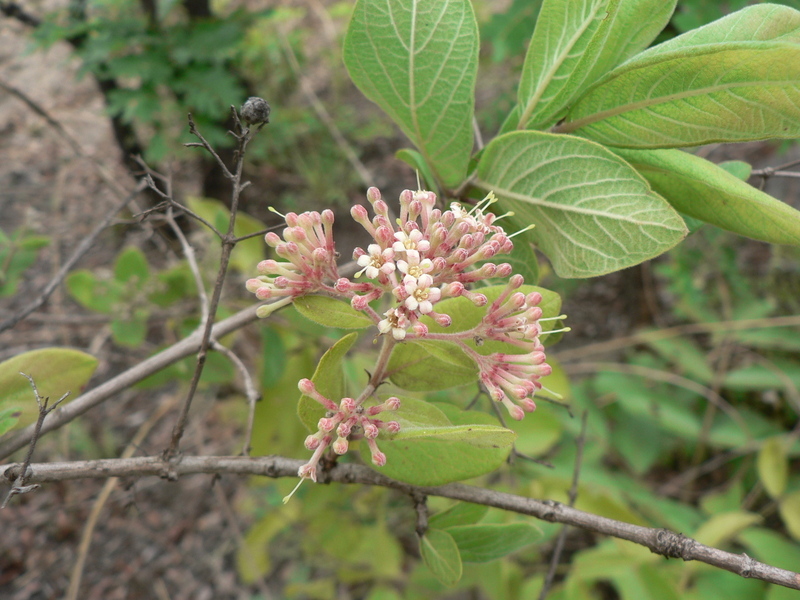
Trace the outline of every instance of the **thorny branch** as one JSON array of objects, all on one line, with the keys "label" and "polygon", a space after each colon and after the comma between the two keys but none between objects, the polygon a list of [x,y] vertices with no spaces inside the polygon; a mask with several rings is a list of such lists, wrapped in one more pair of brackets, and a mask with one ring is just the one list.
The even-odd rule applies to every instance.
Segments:
[{"label": "thorny branch", "polygon": [[[764,564],[743,554],[735,554],[705,545],[683,535],[664,529],[639,526],[581,511],[551,500],[540,500],[457,483],[435,487],[415,486],[394,480],[366,466],[350,463],[338,463],[327,471],[320,471],[318,479],[321,484],[335,483],[373,485],[394,489],[408,496],[436,496],[493,507],[634,542],[668,558],[679,558],[685,561],[696,560],[732,572],[741,576],[800,590],[800,574]],[[161,456],[124,459],[110,459],[29,465],[27,481],[35,483],[93,478],[157,476],[173,480],[185,475],[205,473],[212,474],[259,475],[273,478],[294,477],[305,461],[273,456],[262,457],[184,456],[167,463]],[[4,477],[11,482],[21,473],[21,465],[14,464],[5,469]]]}]

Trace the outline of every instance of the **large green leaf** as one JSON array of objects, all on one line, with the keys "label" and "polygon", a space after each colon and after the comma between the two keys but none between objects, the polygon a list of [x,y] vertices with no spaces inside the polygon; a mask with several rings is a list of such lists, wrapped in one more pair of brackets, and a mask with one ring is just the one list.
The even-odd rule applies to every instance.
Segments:
[{"label": "large green leaf", "polygon": [[[390,440],[380,437],[378,441],[380,449],[386,454],[387,460],[386,465],[380,469],[382,474],[414,485],[433,486],[471,478],[493,471],[504,463],[510,451],[510,446],[491,448],[473,445],[468,441],[458,441],[430,439]],[[469,425],[490,425],[497,426],[497,421],[493,416],[477,411],[462,411],[452,405],[436,404],[454,426]],[[361,447],[362,456],[367,463],[370,459],[369,451],[363,443]]]},{"label": "large green leaf", "polygon": [[535,224],[531,237],[549,257],[557,274],[563,277],[590,277],[629,267],[660,254],[677,244],[687,233],[682,219],[666,201],[651,190],[646,180],[624,161],[601,145],[579,138],[532,131],[508,133],[495,139],[485,149],[478,167],[477,185],[495,192],[505,205],[516,212],[515,219]]},{"label": "large green leaf", "polygon": [[447,342],[418,340],[405,342],[395,347],[388,366],[391,382],[408,391],[432,391],[446,389],[472,383],[478,380],[478,369],[473,360],[462,351],[457,345]]},{"label": "large green leaf", "polygon": [[570,2],[559,0],[548,0],[543,6],[527,53],[520,86],[519,100],[522,111],[519,127],[541,128],[554,122],[571,102],[593,82],[617,65],[646,47],[668,22],[677,0],[585,0]]},{"label": "large green leaf", "polygon": [[96,369],[99,360],[90,355],[76,350],[64,348],[46,348],[20,354],[0,363],[0,421],[5,432],[12,429],[24,427],[36,422],[38,415],[38,407],[29,380],[19,373],[24,373],[32,377],[42,398],[49,397],[52,404],[67,392],[71,392],[65,403],[78,397]]},{"label": "large green leaf", "polygon": [[706,25],[702,26],[648,49],[638,55],[631,61],[637,61],[681,49],[725,42],[776,41],[795,43],[800,42],[800,12],[787,6],[765,3],[744,8]]},{"label": "large green leaf", "polygon": [[639,150],[617,149],[616,153],[623,157],[649,181],[654,190],[662,196],[677,210],[690,216],[744,236],[772,243],[800,245],[800,211],[756,189],[722,168],[700,157],[678,150]]},{"label": "large green leaf", "polygon": [[[344,374],[342,368],[342,362],[345,356],[359,335],[354,332],[343,337],[327,350],[320,360],[311,379],[320,394],[338,404],[344,396],[345,390]],[[297,409],[299,418],[310,431],[317,431],[319,419],[325,416],[326,409],[315,400],[304,394],[300,398]]]},{"label": "large green leaf", "polygon": [[576,102],[557,131],[581,135],[611,146],[638,148],[662,148],[691,146],[716,142],[732,142],[773,138],[795,138],[800,136],[800,45],[783,42],[732,42],[683,48],[628,61],[610,73]]},{"label": "large green leaf", "polygon": [[417,147],[444,185],[455,185],[465,176],[473,145],[474,88],[477,75],[477,62],[479,45],[477,24],[469,0],[441,0],[437,2],[423,2],[419,0],[358,0],[344,41],[344,61],[353,81],[368,98],[377,104],[394,120]]}]

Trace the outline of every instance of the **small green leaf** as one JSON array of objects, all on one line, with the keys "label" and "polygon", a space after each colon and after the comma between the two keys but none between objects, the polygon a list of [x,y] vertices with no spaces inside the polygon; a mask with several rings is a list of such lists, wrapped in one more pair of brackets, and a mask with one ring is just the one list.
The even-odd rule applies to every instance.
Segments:
[{"label": "small green leaf", "polygon": [[348,303],[325,296],[307,295],[294,299],[293,303],[298,312],[312,321],[325,326],[346,329],[362,329],[374,325],[371,319],[364,313],[356,310]]},{"label": "small green leaf", "polygon": [[744,236],[763,241],[779,244],[800,245],[800,211],[751,186],[726,170],[700,157],[678,150],[647,150],[643,151],[616,149],[616,153],[623,157],[649,181],[655,191],[665,198],[676,210],[692,217]]},{"label": "small green leaf", "polygon": [[779,512],[784,523],[789,533],[795,540],[800,541],[800,491],[795,491],[784,496],[779,502]]},{"label": "small green leaf", "polygon": [[462,565],[458,547],[450,534],[444,531],[433,529],[429,529],[420,539],[420,553],[423,561],[440,582],[447,586],[454,586],[462,577]]},{"label": "small green leaf", "polygon": [[[320,394],[338,404],[345,394],[344,374],[342,368],[342,362],[345,356],[359,335],[354,332],[345,336],[335,343],[321,358],[311,379]],[[315,400],[305,395],[301,395],[297,409],[299,418],[309,431],[317,431],[319,419],[325,416],[326,409]]]},{"label": "small green leaf", "polygon": [[269,545],[273,538],[282,530],[290,526],[297,517],[297,509],[293,503],[269,512],[250,528],[237,550],[236,557],[237,571],[245,583],[251,584],[270,572],[272,567]]},{"label": "small green leaf", "polygon": [[352,79],[365,96],[380,106],[415,144],[432,170],[445,185],[456,185],[464,178],[473,146],[474,87],[476,83],[479,45],[477,24],[469,0],[442,0],[438,2],[419,2],[397,3],[390,0],[358,0],[345,37],[343,59]]},{"label": "small green leaf", "polygon": [[282,338],[274,327],[262,327],[261,332],[262,349],[261,352],[261,384],[262,388],[268,388],[276,385],[283,375],[287,362],[287,355],[285,346]]},{"label": "small green leaf", "polygon": [[431,528],[438,529],[446,529],[450,527],[475,524],[485,516],[489,509],[486,505],[475,504],[466,502],[459,502],[446,510],[430,517],[428,523]]},{"label": "small green leaf", "polygon": [[462,561],[475,563],[486,562],[500,558],[512,553],[534,542],[542,536],[542,532],[528,522],[515,522],[504,524],[481,524],[450,527],[446,530],[454,539],[458,547]]},{"label": "small green leaf", "polygon": [[127,247],[117,258],[114,268],[114,276],[117,281],[125,283],[131,281],[139,285],[144,284],[149,277],[149,266],[147,260],[142,251],[135,247]]},{"label": "small green leaf", "polygon": [[479,164],[476,183],[480,188],[497,193],[504,207],[515,211],[515,222],[537,226],[528,235],[550,259],[557,274],[563,277],[586,277],[599,275],[632,266],[664,252],[678,243],[687,233],[683,220],[665,200],[653,192],[645,179],[627,163],[604,147],[582,139],[533,131],[508,133],[495,139],[486,147]]},{"label": "small green leaf", "polygon": [[751,526],[762,522],[763,518],[757,514],[741,511],[728,512],[715,515],[698,528],[693,537],[699,542],[712,547],[719,547],[727,543],[738,535],[744,530]]},{"label": "small green leaf", "polygon": [[111,313],[116,305],[120,300],[121,291],[119,288],[120,284],[113,281],[99,281],[94,274],[88,270],[81,269],[74,271],[67,276],[65,282],[67,290],[74,299],[83,306],[91,310],[105,314]]},{"label": "small green leaf", "polygon": [[12,418],[19,412],[18,421],[13,425],[14,429],[28,426],[37,420],[38,408],[30,383],[21,373],[31,376],[36,384],[39,394],[43,397],[50,397],[52,403],[69,391],[71,395],[63,402],[68,402],[78,397],[96,369],[98,360],[92,356],[76,350],[61,348],[47,348],[23,353],[0,363],[0,412]]},{"label": "small green leaf", "polygon": [[757,466],[759,478],[768,494],[775,499],[779,498],[785,491],[788,479],[789,469],[786,441],[783,436],[776,436],[768,439],[762,444],[757,457]]},{"label": "small green leaf", "polygon": [[134,348],[139,346],[144,342],[147,332],[147,324],[149,313],[145,310],[136,310],[134,314],[128,317],[112,320],[111,325],[112,337],[115,343],[125,347]]}]

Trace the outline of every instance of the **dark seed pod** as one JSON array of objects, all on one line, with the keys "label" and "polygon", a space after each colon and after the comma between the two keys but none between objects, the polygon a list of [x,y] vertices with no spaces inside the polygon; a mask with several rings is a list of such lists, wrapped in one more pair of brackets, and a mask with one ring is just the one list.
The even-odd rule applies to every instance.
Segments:
[{"label": "dark seed pod", "polygon": [[259,97],[251,97],[241,106],[241,118],[249,125],[253,125],[265,123],[269,123],[270,106],[265,100]]}]

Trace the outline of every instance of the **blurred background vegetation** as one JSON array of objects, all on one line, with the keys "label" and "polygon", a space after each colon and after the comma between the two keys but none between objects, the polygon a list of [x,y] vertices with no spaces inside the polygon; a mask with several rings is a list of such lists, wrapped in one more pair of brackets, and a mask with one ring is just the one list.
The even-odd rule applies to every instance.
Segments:
[{"label": "blurred background vegetation", "polygon": [[[800,327],[780,319],[800,314],[800,251],[759,243],[704,225],[676,249],[650,263],[594,280],[557,280],[543,264],[540,284],[561,293],[572,330],[549,355],[567,376],[547,384],[565,395],[572,411],[542,402],[538,412],[512,427],[521,435],[512,461],[498,472],[473,483],[518,494],[567,501],[583,410],[589,415],[576,507],[610,517],[681,532],[700,541],[796,571],[800,565],[800,428]],[[202,133],[230,160],[229,106],[256,94],[272,105],[271,123],[251,146],[245,173],[254,182],[244,195],[242,234],[274,224],[268,205],[291,211],[332,207],[342,216],[374,184],[390,199],[415,183],[414,174],[393,155],[406,144],[387,118],[356,91],[341,62],[341,42],[353,2],[227,0],[71,0],[67,2],[0,3],[4,20],[25,29],[31,54],[66,44],[80,65],[77,76],[95,79],[109,118],[121,161],[134,176],[142,166],[126,157],[140,154],[155,171],[175,174],[176,195],[211,222],[227,219],[228,184],[208,159],[180,145],[189,140],[185,115],[191,111]],[[223,545],[224,571],[237,573],[231,592],[196,565],[188,569],[199,579],[207,578],[215,598],[390,599],[458,598],[506,600],[535,598],[541,589],[559,526],[538,522],[536,540],[522,539],[515,554],[495,561],[477,556],[456,589],[444,589],[418,560],[413,509],[408,499],[384,489],[305,486],[287,507],[280,500],[296,482],[253,478],[227,487],[242,536]],[[159,350],[197,326],[192,280],[179,254],[140,236],[138,223],[118,223],[91,267],[70,274],[61,303],[107,327],[110,336],[95,350],[109,362],[108,373]],[[668,561],[628,543],[571,530],[549,598],[789,600],[797,593],[691,563]],[[303,427],[296,416],[297,380],[311,375],[321,352],[341,335],[285,312],[226,341],[248,357],[264,394],[257,413],[253,453],[305,457]],[[515,86],[540,2],[474,0],[483,40],[476,107],[483,139],[490,140],[513,105]],[[89,458],[116,456],[136,426],[122,415],[138,401],[152,408],[165,389],[180,389],[191,373],[191,358],[141,384],[117,413],[72,424],[66,437],[40,447],[52,457]],[[0,295],[9,314],[36,290],[34,272],[54,256],[49,227],[10,219],[0,229]],[[218,453],[236,454],[247,408],[235,370],[220,355],[212,355],[204,379],[205,409],[215,425],[207,431]],[[800,158],[796,141],[699,148],[714,161],[740,159],[762,168]],[[681,0],[663,40],[699,26],[753,2]],[[223,316],[249,304],[242,285],[266,251],[257,237],[237,249]],[[800,209],[800,179],[752,178],[751,182]],[[218,250],[206,231],[192,233],[210,280]],[[476,388],[431,393],[431,400],[465,408],[477,394]],[[462,522],[507,523],[523,519],[494,510],[469,512]],[[354,390],[370,362],[361,354],[350,358],[346,368]],[[25,589],[19,578],[0,578],[0,596],[22,598]],[[141,573],[124,575],[129,590],[159,576],[146,562]],[[66,330],[59,342],[91,350],[91,337]],[[87,590],[108,575],[99,559],[86,570]],[[20,559],[0,541],[5,572],[19,572]],[[51,532],[47,542],[77,544],[77,532],[61,538]],[[88,499],[67,508],[74,520],[87,510]],[[346,257],[358,240],[355,231],[340,251]],[[432,510],[446,510],[451,503],[432,498]],[[733,329],[724,323],[747,319],[751,326]],[[11,216],[13,195],[3,205]],[[159,506],[149,496],[142,506]],[[209,515],[217,508],[211,493]]]}]

